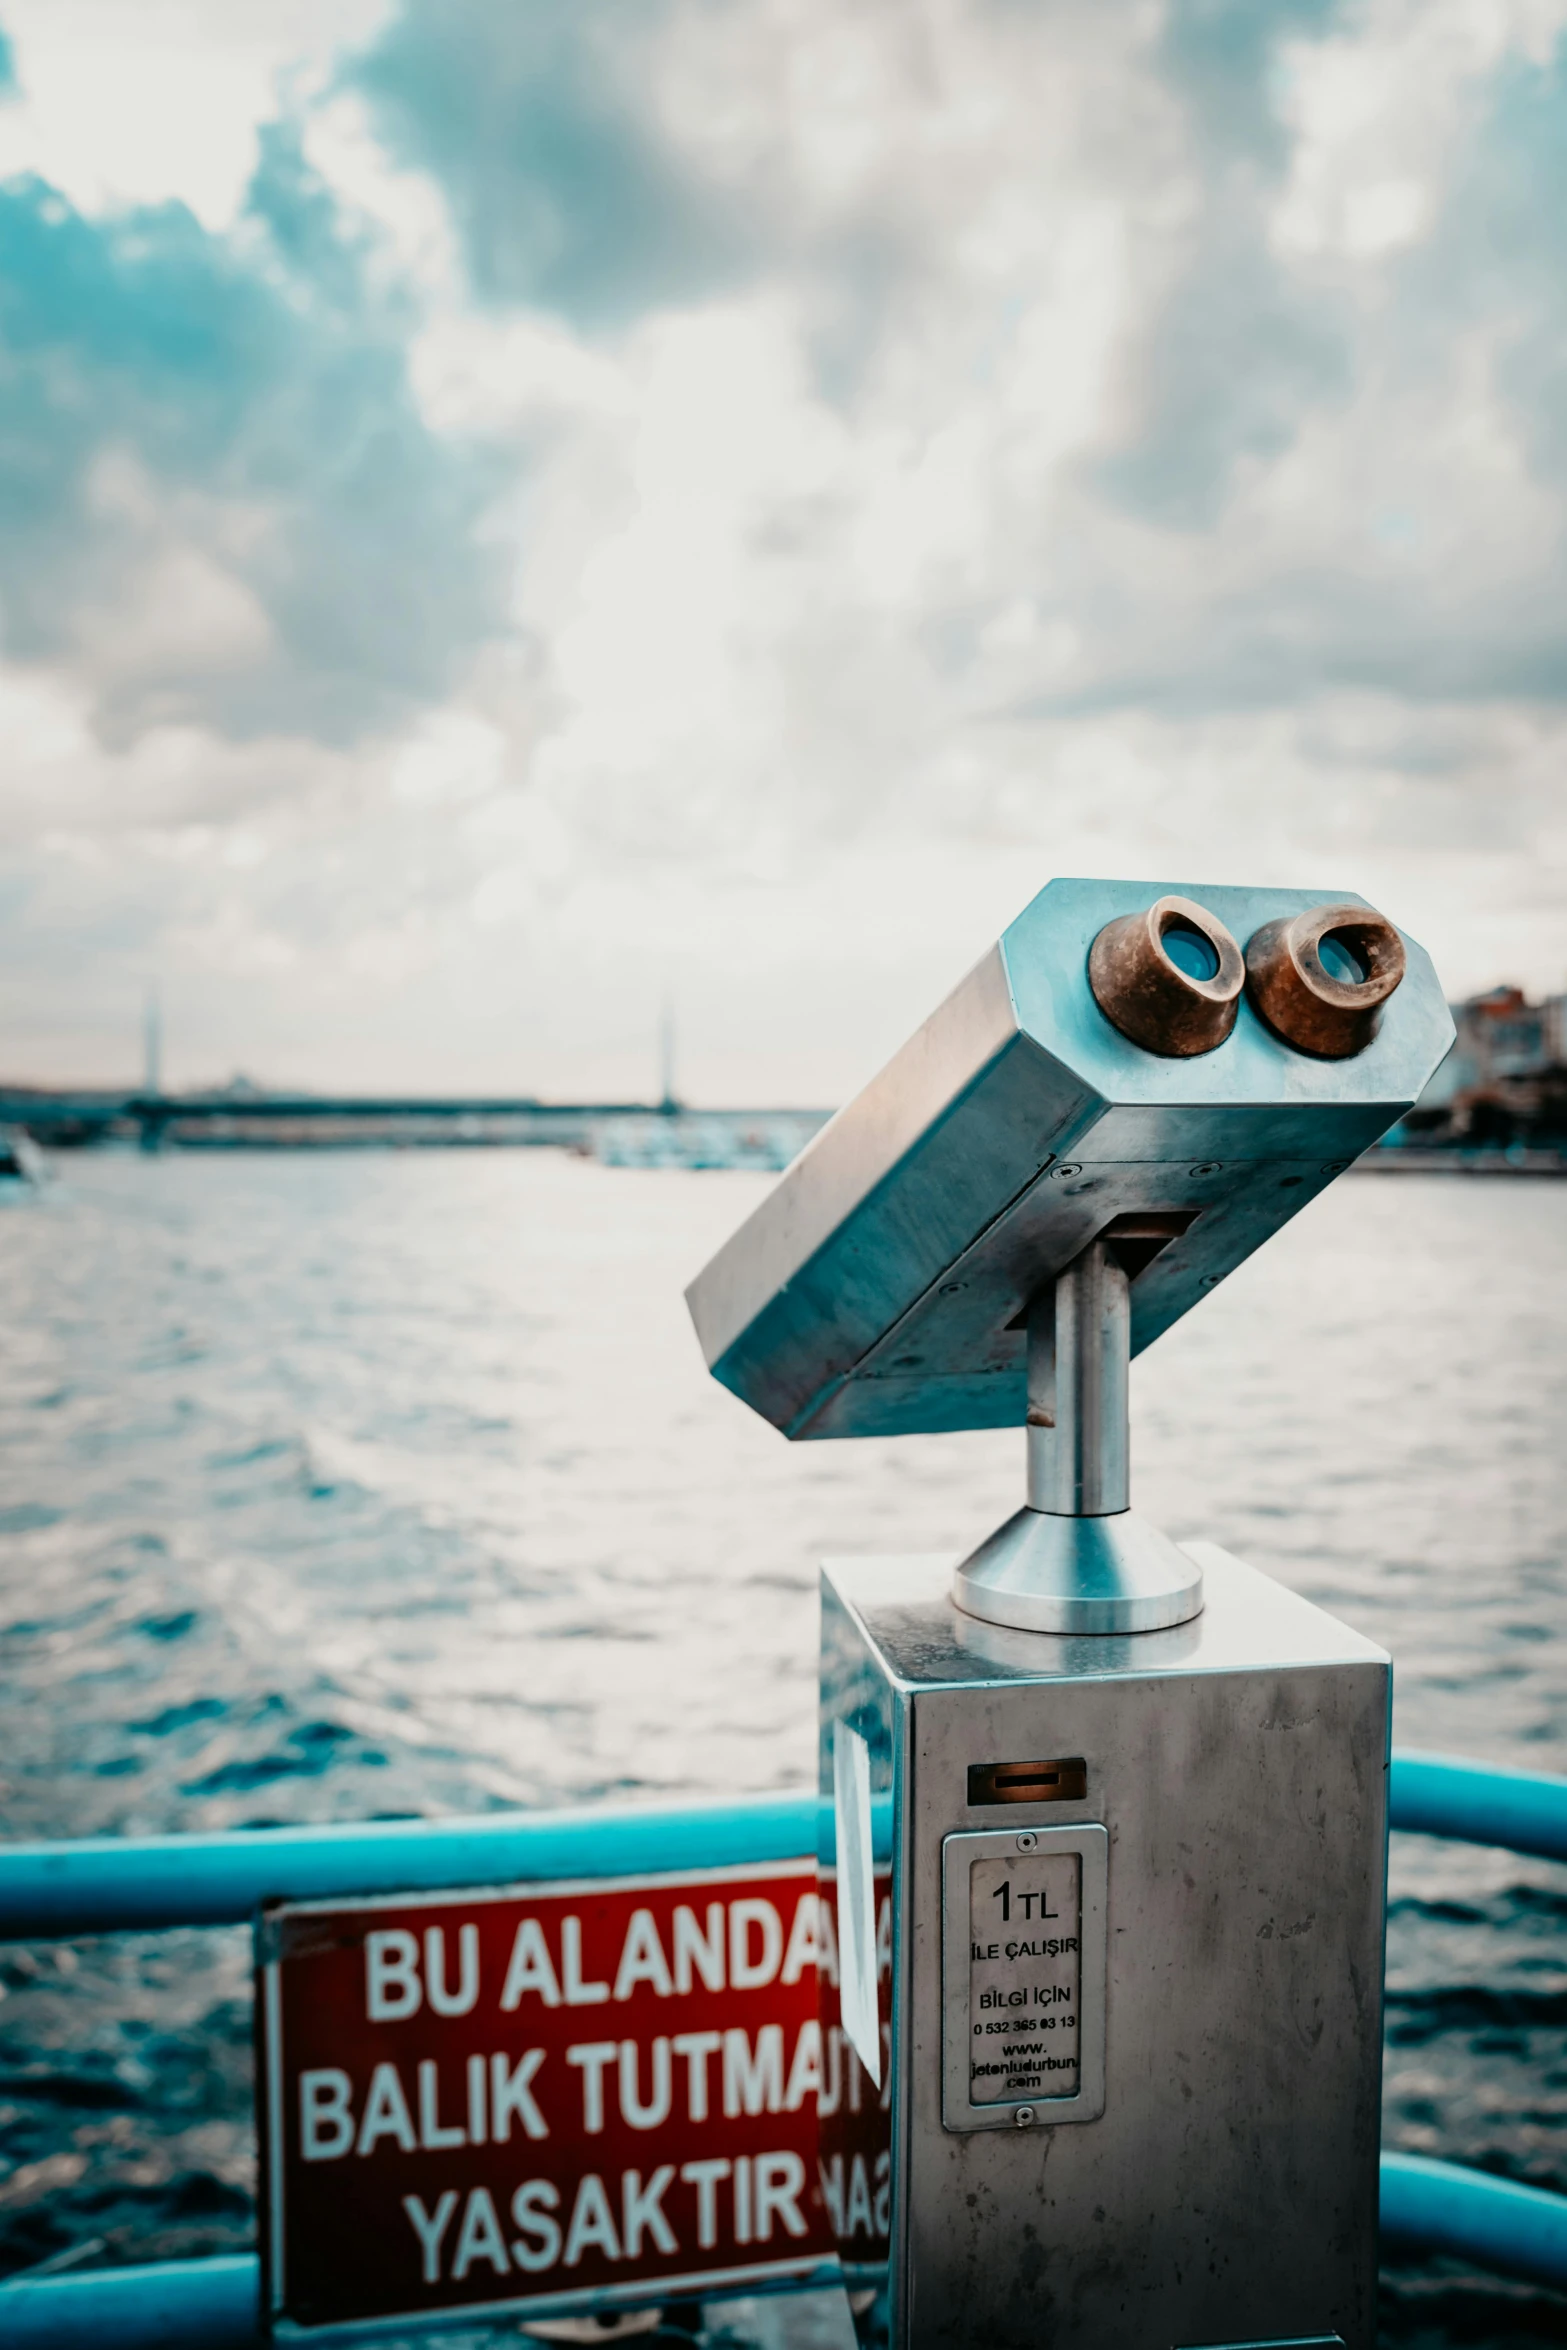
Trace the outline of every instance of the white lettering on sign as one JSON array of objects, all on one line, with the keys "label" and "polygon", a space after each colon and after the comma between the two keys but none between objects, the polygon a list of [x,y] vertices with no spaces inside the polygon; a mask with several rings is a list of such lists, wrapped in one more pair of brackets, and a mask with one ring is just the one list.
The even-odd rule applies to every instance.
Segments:
[{"label": "white lettering on sign", "polygon": [[445,1929],[436,1925],[425,1930],[422,1977],[420,1945],[414,1934],[404,1928],[373,1931],[366,1936],[366,2013],[369,2020],[379,2022],[403,2020],[419,2014],[427,1994],[432,2012],[447,2017],[465,2016],[477,2005],[480,1992],[480,1958],[478,1928],[466,1921],[458,1929],[458,1978],[455,1988],[448,1983]]},{"label": "white lettering on sign", "polygon": [[551,2214],[559,2207],[559,2191],[551,2181],[536,2178],[518,2187],[511,2200],[511,2216],[522,2240],[512,2242],[511,2254],[519,2269],[527,2273],[537,2273],[552,2267],[559,2260],[563,2237],[558,2223]]},{"label": "white lettering on sign", "polygon": [[779,1979],[783,1985],[792,1986],[804,1977],[815,1977],[820,1955],[820,1901],[816,1893],[807,1893],[798,1901]]},{"label": "white lettering on sign", "polygon": [[[840,2030],[833,2028],[831,2067],[824,2067],[821,2025],[811,2018],[800,2026],[791,2052],[781,2025],[768,2023],[751,2036],[742,2028],[656,2036],[647,2044],[630,2039],[572,2044],[564,2053],[565,2063],[581,2074],[581,2126],[587,2135],[602,2135],[609,2125],[610,2082],[620,2122],[639,2133],[658,2130],[675,2112],[677,2078],[687,2120],[700,2123],[716,2118],[712,2059],[719,2058],[716,2110],[726,2119],[799,2111],[810,2103],[835,2110],[848,2057],[852,2109],[859,2110],[859,2070]],[[428,2057],[411,2069],[411,2080],[392,2059],[373,2066],[361,2106],[352,2075],[340,2068],[312,2068],[298,2078],[299,2145],[303,2160],[314,2163],[375,2154],[385,2141],[411,2154],[510,2142],[514,2123],[533,2142],[549,2138],[549,2125],[534,2089],[547,2052],[535,2046],[514,2059],[504,2052],[475,2052],[446,2066]]]},{"label": "white lettering on sign", "polygon": [[[837,1949],[815,1891],[805,1890],[794,1905],[787,1936],[777,1903],[756,1897],[707,1904],[701,1922],[689,1904],[675,1907],[671,1950],[667,1950],[651,1909],[633,1911],[612,1982],[585,1979],[581,1919],[569,1913],[560,1920],[560,1956],[558,1965],[538,1916],[519,1921],[499,1999],[501,2011],[512,2014],[530,1994],[550,2008],[623,2002],[644,1984],[659,1998],[686,1997],[697,1991],[756,1990],[777,1981],[792,1986],[814,1973],[821,1959],[836,1977]],[[467,2014],[480,1997],[477,1934],[465,1924],[460,1931],[460,1970],[457,1990],[447,1988],[441,1929],[428,1929],[422,1981],[418,1947],[412,1935],[396,1928],[367,1936],[367,2011],[373,2021],[397,2020],[418,2014],[427,1989],[431,2006],[441,2014]]]},{"label": "white lettering on sign", "polygon": [[602,2134],[604,2127],[604,2107],[603,2078],[605,2067],[615,2061],[618,2053],[617,2044],[611,2041],[570,2046],[565,2053],[566,2064],[579,2068],[583,2075],[583,2129],[589,2135]]},{"label": "white lettering on sign", "polygon": [[453,2259],[452,2274],[454,2281],[462,2281],[477,2261],[484,2261],[493,2272],[504,2276],[509,2273],[509,2258],[492,2199],[487,2189],[481,2186],[470,2191]]},{"label": "white lettering on sign", "polygon": [[422,2255],[423,2281],[428,2285],[439,2283],[441,2277],[440,2250],[443,2238],[458,2201],[458,2192],[454,2189],[442,2193],[433,2213],[427,2212],[421,2197],[410,2195],[403,2197],[403,2207],[418,2238]]},{"label": "white lettering on sign", "polygon": [[730,1904],[730,1986],[736,1990],[752,1990],[767,1987],[778,1974],[783,1948],[782,1929],[776,1906],[766,1899],[747,1899]]},{"label": "white lettering on sign", "polygon": [[502,2052],[491,2056],[491,2125],[495,2144],[507,2143],[511,2118],[516,2115],[529,2139],[539,2140],[548,2137],[548,2128],[531,2093],[530,2084],[543,2061],[545,2051],[541,2048],[529,2049],[513,2066]]},{"label": "white lettering on sign", "polygon": [[561,1919],[562,1975],[565,2001],[568,2006],[596,2005],[610,2000],[610,1987],[607,1982],[582,1979],[582,1928],[579,1916],[568,1914]]},{"label": "white lettering on sign", "polygon": [[675,2035],[671,2041],[672,2052],[685,2060],[687,2067],[687,2117],[693,2121],[705,2121],[709,2114],[708,2081],[708,2060],[722,2047],[722,2033],[713,2030]]},{"label": "white lettering on sign", "polygon": [[[262,1989],[270,2312],[284,2323],[379,2323],[537,2302],[583,2309],[606,2289],[658,2281],[687,2292],[705,2278],[805,2276],[833,2252],[817,2158],[818,2110],[874,2111],[879,2098],[842,2031],[817,2020],[817,1980],[837,1963],[833,1893],[822,1903],[815,1863],[802,1857],[762,1866],[560,1885],[269,1907]],[[856,2208],[877,2185],[845,2177],[839,2199]],[[860,1947],[878,1948],[882,1919],[872,1915]]]},{"label": "white lettering on sign", "polygon": [[659,2036],[653,2040],[650,2052],[650,2083],[648,2099],[641,2098],[639,2083],[640,2063],[638,2045],[634,2040],[621,2041],[619,2051],[619,2094],[621,2115],[634,2130],[645,2131],[659,2127],[668,2117],[672,2103],[672,2071],[670,2045],[667,2038]]},{"label": "white lettering on sign", "polygon": [[299,2085],[301,2150],[304,2161],[311,2162],[334,2159],[347,2153],[355,2138],[351,2109],[352,2083],[349,2074],[333,2067],[302,2072]]},{"label": "white lettering on sign", "polygon": [[540,1919],[528,1915],[518,1925],[500,2003],[503,2012],[515,2012],[526,1993],[536,1993],[547,2007],[554,2009],[561,2005],[561,1992]]},{"label": "white lettering on sign", "polygon": [[396,2065],[383,2061],[374,2067],[356,2148],[360,2156],[368,2155],[382,2136],[391,2136],[405,2152],[416,2151],[417,2143],[408,2106]]},{"label": "white lettering on sign", "polygon": [[357,2126],[353,2077],[337,2067],[302,2072],[299,2084],[300,2153],[305,2162],[335,2160],[351,2153],[370,2156],[386,2138],[406,2152],[439,2151],[489,2143],[507,2144],[515,2120],[529,2140],[547,2139],[550,2132],[530,2086],[546,2056],[543,2048],[532,2048],[513,2061],[505,2052],[471,2054],[463,2066],[451,2068],[465,2082],[464,2122],[442,2120],[441,2068],[433,2058],[419,2061],[412,2101],[397,2064],[385,2060],[373,2068]]},{"label": "white lettering on sign", "polygon": [[459,1978],[455,1991],[447,1986],[444,1928],[437,1926],[428,1927],[424,1936],[425,1976],[431,2009],[442,2016],[457,2017],[469,2013],[477,2004],[480,1986],[478,1928],[473,1922],[465,1922],[458,1928]]},{"label": "white lettering on sign", "polygon": [[466,2131],[459,2125],[443,2125],[439,2118],[439,2070],[435,2059],[421,2060],[417,2068],[421,2147],[428,2151],[438,2151],[465,2145],[468,2141]]},{"label": "white lettering on sign", "polygon": [[[820,2167],[821,2185],[837,2238],[847,2247],[858,2234],[885,2244],[890,2226],[890,2155],[884,2150],[874,2160],[874,2173],[868,2168],[864,2154],[855,2152],[846,2172],[843,2153],[836,2153]],[[876,2182],[873,2195],[872,2176]]]},{"label": "white lettering on sign", "polygon": [[402,1928],[369,1932],[366,1938],[367,2017],[376,2022],[398,2020],[418,2014],[424,1996],[418,1970],[418,1943],[413,1933]]},{"label": "white lettering on sign", "polygon": [[665,2253],[678,2251],[678,2241],[662,2209],[662,2196],[675,2177],[675,2166],[666,2164],[657,2170],[644,2188],[636,2171],[627,2171],[623,2178],[623,2247],[625,2259],[635,2259],[641,2253],[644,2229],[658,2250]]},{"label": "white lettering on sign", "polygon": [[687,1905],[677,1905],[674,1914],[674,1990],[679,1995],[689,1995],[693,1988],[693,1971],[705,1990],[722,1992],[725,1988],[724,1929],[725,1904],[713,1901],[705,1907],[705,1928],[699,1931],[693,1910]]},{"label": "white lettering on sign", "polygon": [[973,1860],[970,1872],[970,2023],[969,2096],[972,2104],[1076,2096],[1079,2086],[1081,1859],[1075,1852],[1032,1852]]},{"label": "white lettering on sign", "polygon": [[613,1996],[617,2003],[624,2001],[639,1983],[647,1982],[659,1997],[670,1997],[673,1991],[673,1982],[651,1910],[637,1909],[632,1915],[616,1976]]},{"label": "white lettering on sign", "polygon": [[[797,2151],[788,2148],[754,2155],[658,2165],[650,2174],[628,2167],[616,2181],[588,2172],[577,2183],[563,2228],[561,2191],[550,2180],[534,2179],[519,2183],[509,2199],[509,2215],[516,2235],[508,2244],[491,2191],[483,2185],[444,2191],[430,2210],[416,2194],[403,2197],[403,2208],[419,2245],[424,2282],[434,2285],[448,2276],[459,2283],[477,2263],[503,2276],[515,2268],[536,2277],[555,2267],[575,2268],[590,2248],[616,2263],[637,2261],[648,2248],[675,2255],[686,2242],[710,2251],[719,2243],[723,2219],[728,2217],[736,2243],[762,2245],[805,2237],[809,2226],[802,2205],[807,2183],[805,2162]],[[856,2183],[850,2190],[850,2209],[863,2196],[869,2225],[870,2195],[859,2179],[864,2164],[856,2157]]]}]

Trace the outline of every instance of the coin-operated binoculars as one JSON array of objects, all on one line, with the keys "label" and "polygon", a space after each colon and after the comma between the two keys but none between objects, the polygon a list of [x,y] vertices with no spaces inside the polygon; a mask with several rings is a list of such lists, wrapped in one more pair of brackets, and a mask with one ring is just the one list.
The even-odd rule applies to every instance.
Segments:
[{"label": "coin-operated binoculars", "polygon": [[879,1076],[827,1125],[691,1287],[689,1305],[714,1375],[793,1439],[1024,1426],[1026,1503],[963,1560],[910,1556],[831,1562],[824,1571],[821,1694],[822,1872],[835,1882],[836,1954],[824,1984],[823,2176],[865,2337],[971,2350],[1169,2350],[1373,2342],[1390,1660],[1372,1644],[1208,1542],[1178,1547],[1128,1507],[1128,1363],[1369,1146],[1419,1095],[1454,1034],[1429,958],[1363,902],[1303,892],[1059,880],[1045,889]]}]

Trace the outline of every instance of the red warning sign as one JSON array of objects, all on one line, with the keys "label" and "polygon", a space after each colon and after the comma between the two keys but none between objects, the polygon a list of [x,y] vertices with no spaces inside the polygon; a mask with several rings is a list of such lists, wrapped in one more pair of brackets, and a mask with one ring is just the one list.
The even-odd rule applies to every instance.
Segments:
[{"label": "red warning sign", "polygon": [[816,1970],[836,1975],[832,1916],[819,1901],[814,1861],[532,1888],[280,1905],[265,1912],[260,1930],[265,2298],[272,2325],[286,2330],[491,2308],[598,2306],[647,2293],[805,2273],[830,2262],[835,2248],[817,2165],[818,2102],[837,2103],[857,2062],[833,2029],[825,2069]]}]

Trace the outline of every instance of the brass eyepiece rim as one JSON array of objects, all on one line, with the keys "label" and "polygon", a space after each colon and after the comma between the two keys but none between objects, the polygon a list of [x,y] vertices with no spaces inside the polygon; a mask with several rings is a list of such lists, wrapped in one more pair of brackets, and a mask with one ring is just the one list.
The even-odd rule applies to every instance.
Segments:
[{"label": "brass eyepiece rim", "polygon": [[[1204,908],[1185,898],[1166,894],[1146,909],[1112,920],[1095,937],[1088,955],[1089,984],[1100,1009],[1117,1029],[1140,1047],[1163,1057],[1194,1057],[1216,1049],[1232,1033],[1246,976],[1245,958],[1228,928]],[[1195,930],[1211,949],[1216,966],[1210,975],[1200,978],[1175,963],[1164,941],[1175,929]]]},{"label": "brass eyepiece rim", "polygon": [[[1376,1034],[1383,1008],[1405,977],[1408,956],[1396,926],[1374,909],[1342,903],[1311,908],[1262,926],[1248,943],[1245,957],[1248,993],[1260,1016],[1272,1030],[1295,1049],[1320,1058],[1348,1058],[1364,1049]],[[1323,964],[1321,946],[1339,937],[1365,974],[1359,982],[1338,977]]]}]

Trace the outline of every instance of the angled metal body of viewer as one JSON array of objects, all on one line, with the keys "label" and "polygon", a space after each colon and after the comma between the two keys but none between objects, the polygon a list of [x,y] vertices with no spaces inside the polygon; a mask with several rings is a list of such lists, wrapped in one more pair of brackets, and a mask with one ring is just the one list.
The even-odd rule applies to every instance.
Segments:
[{"label": "angled metal body of viewer", "polygon": [[[1107,921],[1165,895],[1171,884],[1053,881],[879,1075],[822,1130],[687,1291],[692,1316],[713,1375],[795,1440],[1023,1425],[1026,1408],[1024,1313],[1039,1289],[1117,1217],[1146,1209],[1191,1220],[1132,1283],[1132,1352],[1144,1349],[1386,1130],[1415,1101],[1452,1041],[1452,1023],[1428,956],[1407,937],[1408,973],[1369,1046],[1349,1060],[1318,1060],[1284,1046],[1246,1003],[1227,1042],[1196,1059],[1167,1059],[1129,1044],[1099,1009],[1085,979],[1089,947]],[[1343,893],[1191,887],[1242,941],[1265,924],[1320,903],[1361,903]]]}]

